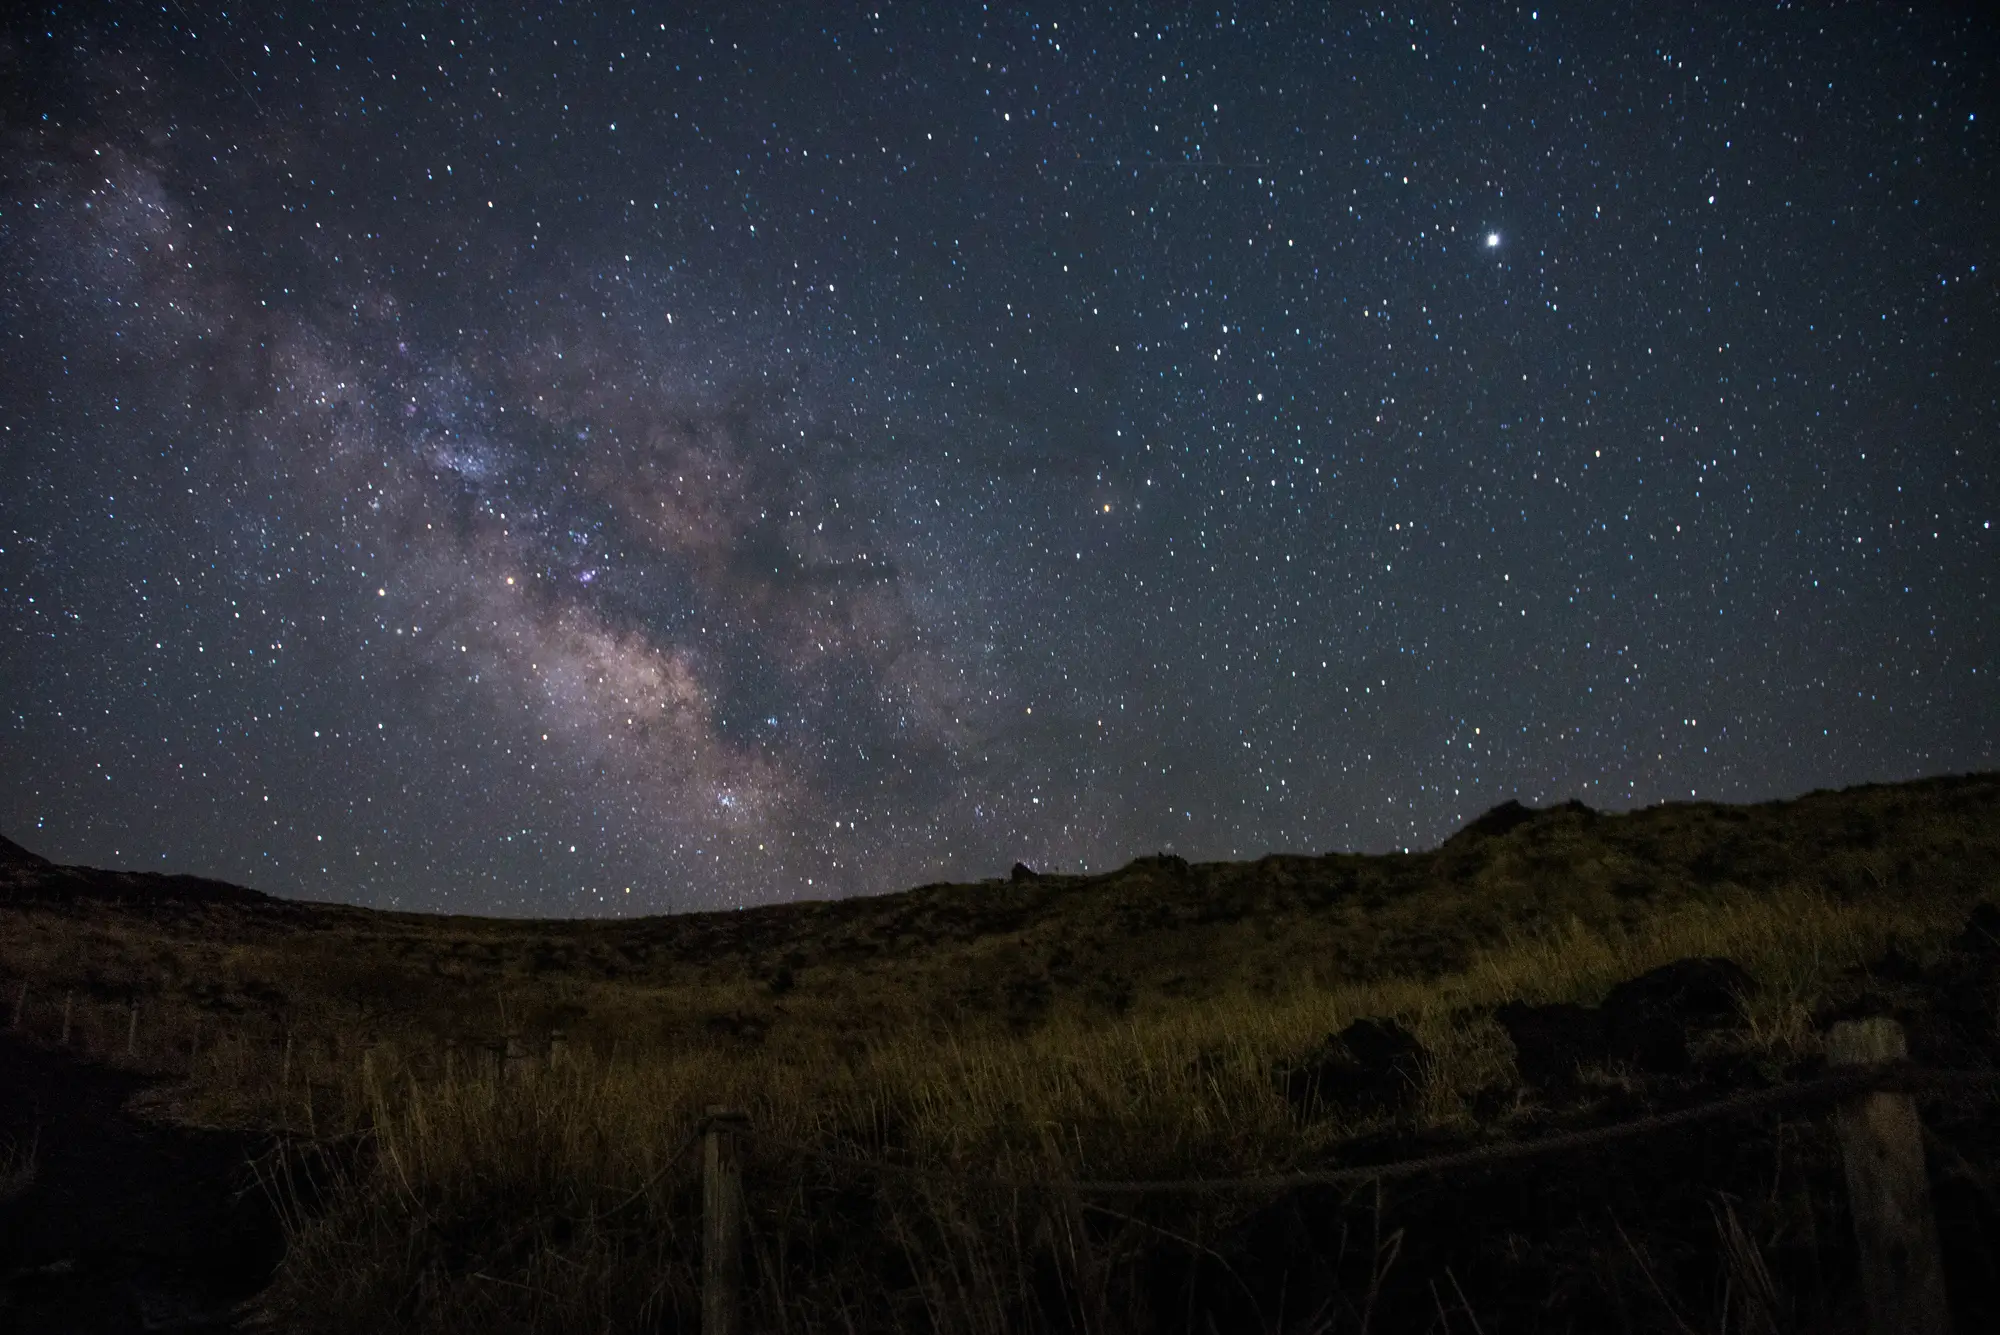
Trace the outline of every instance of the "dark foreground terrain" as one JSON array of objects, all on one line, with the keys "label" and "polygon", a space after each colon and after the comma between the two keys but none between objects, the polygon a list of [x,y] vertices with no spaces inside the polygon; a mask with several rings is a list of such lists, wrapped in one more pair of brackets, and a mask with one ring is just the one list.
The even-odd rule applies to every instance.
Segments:
[{"label": "dark foreground terrain", "polygon": [[[701,1184],[694,1156],[670,1157],[713,1101],[749,1110],[750,1326],[803,1331],[1861,1331],[1864,1311],[1839,1151],[1826,1104],[1799,1101],[1587,1148],[1355,1186],[1105,1194],[1088,1181],[1258,1176],[1518,1145],[1812,1080],[1826,1072],[1822,1035],[1842,1018],[1893,1016],[1926,1069],[2000,1070],[2000,775],[1855,789],[1755,807],[1674,806],[1612,817],[1578,806],[1496,809],[1430,853],[1196,865],[1158,856],[1094,878],[1033,875],[869,899],[613,924],[427,918],[278,900],[211,881],[58,867],[0,844],[0,1330],[573,1331],[696,1328]],[[1920,1097],[1947,1282],[1961,1332],[2000,1326],[2000,1109],[1989,1086]]]},{"label": "dark foreground terrain", "polygon": [[250,1168],[259,1136],[182,1127],[137,1114],[127,1106],[150,1082],[145,1076],[78,1059],[71,1054],[0,1034],[0,1147],[12,1147],[13,1171],[0,1204],[0,1330],[27,1332],[198,1331],[231,1329],[235,1308],[266,1285],[283,1249],[276,1216]]},{"label": "dark foreground terrain", "polygon": [[[1255,1211],[1229,1234],[1206,1264],[1194,1257],[1172,1282],[1215,1310],[1230,1310],[1250,1328],[1289,1329],[1340,1314],[1331,1329],[1845,1331],[1866,1329],[1857,1252],[1830,1102],[1805,1100],[1780,1110],[1674,1127],[1598,1148],[1424,1176],[1374,1190],[1298,1189]],[[1626,986],[1638,994],[1594,1016],[1578,1006],[1501,1008],[1523,1063],[1543,1062],[1497,1098],[1535,1102],[1536,1110],[1507,1127],[1508,1143],[1641,1119],[1825,1075],[1824,1060],[1802,1060],[1779,1072],[1761,1067],[1730,1039],[1743,1017],[1700,992],[1711,961],[1686,960]],[[2000,911],[1986,905],[1925,965],[1893,952],[1851,975],[1819,1022],[1886,1014],[1902,1023],[1918,1064],[1941,1071],[2000,1071]],[[2000,1082],[1920,1097],[1947,1288],[1961,1331],[2000,1329]],[[1384,1162],[1494,1141],[1490,1136],[1392,1134],[1351,1144],[1348,1162]],[[1611,1055],[1614,1081],[1581,1076]]]}]

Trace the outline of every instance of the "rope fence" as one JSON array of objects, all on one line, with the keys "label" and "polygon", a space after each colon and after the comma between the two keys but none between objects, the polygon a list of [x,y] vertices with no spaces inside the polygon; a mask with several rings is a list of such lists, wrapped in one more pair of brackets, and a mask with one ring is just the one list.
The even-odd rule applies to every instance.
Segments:
[{"label": "rope fence", "polygon": [[[1815,1078],[1759,1088],[1619,1122],[1393,1160],[1239,1176],[1059,1181],[918,1164],[799,1143],[756,1128],[743,1112],[714,1104],[640,1187],[611,1209],[619,1212],[645,1198],[697,1145],[703,1149],[703,1335],[742,1335],[740,1299],[747,1218],[742,1187],[742,1149],[747,1140],[791,1157],[865,1173],[1032,1195],[1054,1189],[1074,1196],[1257,1195],[1314,1187],[1343,1187],[1488,1168],[1658,1136],[1691,1125],[1809,1105],[1833,1105],[1873,1335],[1946,1335],[1950,1327],[1915,1096],[1955,1093],[1991,1096],[2000,1088],[2000,1070],[1935,1070],[1909,1060],[1904,1031],[1889,1017],[1837,1023],[1825,1038],[1829,1069]],[[139,999],[120,1006],[92,1000],[67,990],[38,999],[22,979],[0,1001],[8,1031],[74,1051],[141,1061],[170,1054],[190,1068],[203,1047],[205,1014],[197,1007],[153,1008],[154,1021],[143,1026]],[[517,1065],[562,1062],[563,1036],[554,1030],[544,1050],[532,1053],[518,1036],[465,1046],[499,1087]],[[282,1073],[292,1069],[293,1037],[287,1026],[275,1057]],[[447,1041],[442,1067],[454,1070],[461,1044]],[[374,1044],[360,1047],[364,1070]]]},{"label": "rope fence", "polygon": [[[1077,1181],[1064,1187],[1086,1195],[1243,1194],[1278,1192],[1309,1186],[1343,1186],[1477,1168],[1590,1148],[1653,1135],[1692,1124],[1794,1106],[1825,1103],[1868,1092],[1929,1093],[2000,1086],[2000,1071],[1934,1071],[1903,1060],[1839,1068],[1814,1079],[1752,1090],[1697,1105],[1602,1126],[1384,1163],[1241,1177]],[[833,1165],[931,1181],[949,1181],[1007,1191],[1029,1191],[1047,1186],[1047,1182],[912,1165],[809,1146],[748,1128],[744,1134],[773,1148]]]},{"label": "rope fence", "polygon": [[[1948,1335],[1950,1326],[1915,1095],[1960,1092],[1990,1095],[2000,1088],[2000,1070],[1932,1070],[1909,1060],[1903,1030],[1889,1018],[1835,1024],[1826,1042],[1830,1069],[1818,1077],[1738,1093],[1690,1106],[1600,1126],[1386,1162],[1236,1177],[1077,1181],[1059,1184],[1064,1191],[1089,1196],[1274,1193],[1309,1187],[1340,1187],[1485,1168],[1657,1136],[1689,1125],[1807,1105],[1833,1105],[1870,1312],[1870,1335]],[[805,1145],[755,1129],[743,1112],[714,1105],[668,1166],[700,1139],[704,1144],[704,1335],[738,1335],[742,1328],[738,1306],[744,1222],[740,1142],[746,1139],[793,1156],[833,1166],[921,1181],[949,1182],[1023,1194],[1049,1190],[1052,1182],[924,1166]]]}]

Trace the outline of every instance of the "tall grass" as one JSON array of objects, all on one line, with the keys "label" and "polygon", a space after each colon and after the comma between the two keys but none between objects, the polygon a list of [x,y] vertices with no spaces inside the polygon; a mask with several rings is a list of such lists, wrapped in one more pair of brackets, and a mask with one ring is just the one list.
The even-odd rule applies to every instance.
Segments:
[{"label": "tall grass", "polygon": [[[746,1177],[753,1233],[753,1304],[761,1329],[996,1331],[1051,1325],[1106,1331],[1146,1329],[1133,1275],[1148,1248],[1202,1249],[1246,1207],[1204,1198],[1154,1204],[1144,1218],[1087,1204],[1067,1185],[1083,1178],[1217,1176],[1278,1171],[1320,1161],[1367,1122],[1300,1119],[1270,1076],[1356,1017],[1397,1017],[1431,1054],[1411,1128],[1468,1127],[1477,1093],[1511,1081],[1511,1049],[1484,1009],[1507,999],[1596,1002],[1613,983],[1689,954],[1729,956],[1760,980],[1740,1043],[1756,1058],[1783,1066],[1816,1047],[1811,1008],[1893,941],[1915,951],[1934,945],[1962,919],[1962,903],[1843,899],[1795,886],[1748,900],[1684,903],[1633,929],[1570,923],[1548,933],[1500,941],[1447,975],[1243,990],[1199,1007],[1155,1008],[1112,1019],[1061,1010],[1025,1035],[992,1026],[888,1034],[853,1052],[790,1030],[757,1048],[722,1043],[587,1050],[503,1076],[386,1044],[349,1063],[312,1120],[319,1137],[354,1131],[349,1149],[273,1161],[272,1174],[291,1194],[289,1256],[266,1302],[300,1328],[321,1331],[590,1331],[689,1327],[697,1307],[699,1196],[696,1156],[682,1152],[708,1104],[747,1108],[755,1130]],[[936,1180],[879,1175],[798,1156],[799,1145],[943,1171]],[[285,1124],[300,1128],[299,1093],[279,1091]],[[1042,1184],[1027,1193],[992,1184],[995,1178]]]}]

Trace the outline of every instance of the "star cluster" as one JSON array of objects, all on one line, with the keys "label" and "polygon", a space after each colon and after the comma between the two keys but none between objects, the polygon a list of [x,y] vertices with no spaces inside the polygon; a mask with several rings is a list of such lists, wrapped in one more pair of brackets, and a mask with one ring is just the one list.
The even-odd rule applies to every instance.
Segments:
[{"label": "star cluster", "polygon": [[2000,321],[1993,283],[2000,44],[1989,25],[1943,12],[1413,6],[1351,14],[1002,7],[220,7],[51,6],[0,31],[0,828],[60,860],[205,872],[286,894],[415,908],[534,914],[640,913],[868,892],[1031,865],[1091,870],[1160,849],[1196,858],[1428,845],[1496,801],[1746,799],[1995,764]]}]

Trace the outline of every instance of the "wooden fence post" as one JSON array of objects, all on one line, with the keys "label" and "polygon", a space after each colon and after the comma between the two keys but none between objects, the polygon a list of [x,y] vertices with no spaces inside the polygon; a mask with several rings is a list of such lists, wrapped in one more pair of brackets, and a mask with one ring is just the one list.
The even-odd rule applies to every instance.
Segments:
[{"label": "wooden fence post", "polygon": [[136,1057],[137,1038],[139,1017],[139,1000],[135,997],[131,999],[127,1038],[126,1054],[129,1058]]},{"label": "wooden fence post", "polygon": [[747,1115],[724,1105],[709,1105],[704,1142],[704,1218],[702,1335],[742,1335],[741,1302],[744,1215],[741,1182],[739,1133],[747,1127]]},{"label": "wooden fence post", "polygon": [[[1872,1335],[1949,1335],[1951,1325],[1927,1176],[1921,1126],[1913,1097],[1905,1093],[1874,1091],[1845,1100],[1836,1113]],[[1908,1056],[1902,1026],[1889,1017],[1877,1017],[1834,1024],[1827,1041],[1828,1062],[1834,1066],[1888,1062]]]}]

